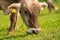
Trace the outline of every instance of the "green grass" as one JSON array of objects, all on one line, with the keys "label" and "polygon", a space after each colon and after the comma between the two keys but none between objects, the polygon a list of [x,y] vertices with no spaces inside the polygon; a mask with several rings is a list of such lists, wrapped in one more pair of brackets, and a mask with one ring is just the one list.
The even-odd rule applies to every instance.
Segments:
[{"label": "green grass", "polygon": [[51,14],[48,14],[48,13],[47,9],[46,9],[42,11],[41,12],[38,18],[39,18],[39,24],[42,30],[40,30],[42,31],[37,34],[32,34],[30,35],[26,33],[27,27],[23,22],[20,16],[18,29],[14,30],[14,34],[10,36],[7,35],[9,29],[10,21],[9,19],[10,15],[4,16],[2,11],[0,9],[0,40],[60,40],[60,4],[56,3],[59,8],[59,12],[57,13],[56,13],[52,10]]}]

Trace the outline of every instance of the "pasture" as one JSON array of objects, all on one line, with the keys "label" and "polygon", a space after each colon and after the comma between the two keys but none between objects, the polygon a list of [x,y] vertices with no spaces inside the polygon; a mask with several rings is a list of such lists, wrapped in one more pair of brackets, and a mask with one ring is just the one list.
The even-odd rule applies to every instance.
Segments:
[{"label": "pasture", "polygon": [[28,34],[26,33],[27,27],[23,22],[21,16],[20,16],[19,20],[18,29],[16,29],[14,30],[14,34],[10,36],[7,35],[8,30],[9,30],[10,23],[9,16],[11,15],[4,16],[3,12],[0,10],[0,40],[60,40],[60,6],[59,2],[54,3],[57,5],[59,9],[58,13],[55,13],[53,9],[51,12],[51,14],[48,14],[48,10],[46,9],[45,9],[42,11],[41,12],[39,15],[38,20],[39,18],[39,24],[42,30],[40,30],[42,31],[37,34]]}]

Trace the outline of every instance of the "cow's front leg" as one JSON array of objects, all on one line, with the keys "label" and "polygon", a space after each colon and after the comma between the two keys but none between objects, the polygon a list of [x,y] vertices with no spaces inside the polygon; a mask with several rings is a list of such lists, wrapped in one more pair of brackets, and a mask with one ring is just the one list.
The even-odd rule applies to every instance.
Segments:
[{"label": "cow's front leg", "polygon": [[20,17],[19,13],[19,11],[16,15],[16,22],[15,29],[18,29],[18,25],[19,15]]},{"label": "cow's front leg", "polygon": [[17,13],[13,13],[12,11],[10,18],[10,22],[11,22],[9,30],[9,35],[11,35],[12,34],[14,29],[16,28],[14,27],[17,27],[18,20],[17,17],[18,16]]},{"label": "cow's front leg", "polygon": [[49,15],[51,12],[52,8],[50,7],[48,7]]}]

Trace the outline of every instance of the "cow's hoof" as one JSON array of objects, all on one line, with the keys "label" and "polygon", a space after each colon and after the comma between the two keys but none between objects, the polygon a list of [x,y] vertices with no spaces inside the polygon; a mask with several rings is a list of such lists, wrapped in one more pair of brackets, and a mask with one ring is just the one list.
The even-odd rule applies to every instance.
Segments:
[{"label": "cow's hoof", "polygon": [[28,34],[32,34],[32,33],[36,34],[41,31],[40,27],[39,29],[31,28],[29,28],[27,31]]},{"label": "cow's hoof", "polygon": [[14,34],[12,33],[14,32],[9,32],[8,34],[9,36]]}]

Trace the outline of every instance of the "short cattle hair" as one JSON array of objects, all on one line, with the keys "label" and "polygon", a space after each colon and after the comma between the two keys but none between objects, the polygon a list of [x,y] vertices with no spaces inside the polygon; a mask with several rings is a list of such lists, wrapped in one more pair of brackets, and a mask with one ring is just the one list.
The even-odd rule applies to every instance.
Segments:
[{"label": "short cattle hair", "polygon": [[[34,31],[32,30],[34,33],[37,31],[37,32],[40,31],[39,29],[38,16],[40,12],[40,8],[38,0],[19,0],[19,2],[17,3],[21,3],[20,14],[22,18],[24,23],[28,26],[28,30],[30,28],[34,28]],[[15,27],[17,16],[17,12],[16,14],[12,13],[11,14],[10,18],[11,22],[10,29],[9,30],[9,34],[11,34]],[[8,1],[10,0],[0,0],[1,4],[0,2],[2,9],[2,11],[3,9],[5,13],[9,13],[7,12],[6,11],[8,8],[7,7],[16,2],[15,1],[15,0],[12,2]],[[2,1],[6,1],[4,2]],[[15,5],[14,7],[16,7]],[[11,0],[11,1],[12,1],[13,0]],[[20,1],[21,1],[22,2],[20,2]],[[2,4],[3,3],[3,6]],[[6,4],[6,5],[5,6],[5,4]],[[37,30],[35,30],[35,29],[36,29]]]}]

